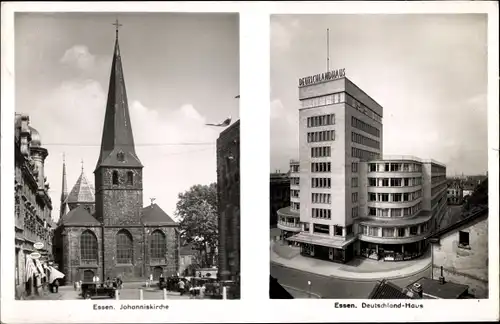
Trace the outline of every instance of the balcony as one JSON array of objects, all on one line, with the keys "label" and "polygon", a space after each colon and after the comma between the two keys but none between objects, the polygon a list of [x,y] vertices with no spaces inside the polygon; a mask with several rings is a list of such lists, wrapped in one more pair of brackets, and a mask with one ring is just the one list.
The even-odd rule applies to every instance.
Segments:
[{"label": "balcony", "polygon": [[279,229],[287,231],[295,232],[299,232],[301,231],[301,227],[300,223],[284,222],[278,222],[277,225]]}]

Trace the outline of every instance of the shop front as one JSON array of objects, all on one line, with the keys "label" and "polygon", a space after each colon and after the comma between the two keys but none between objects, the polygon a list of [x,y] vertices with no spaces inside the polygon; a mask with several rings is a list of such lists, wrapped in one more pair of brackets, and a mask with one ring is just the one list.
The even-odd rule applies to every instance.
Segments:
[{"label": "shop front", "polygon": [[360,255],[364,257],[376,260],[391,261],[405,261],[414,259],[419,257],[425,253],[427,245],[426,245],[425,241],[420,241],[412,243],[402,244],[378,244],[360,241]]},{"label": "shop front", "polygon": [[300,251],[301,255],[309,257],[313,257],[321,260],[330,261],[338,263],[346,263],[350,261],[354,258],[354,253],[353,244],[348,244],[345,248],[339,247],[332,247],[314,244],[306,243],[300,243]]}]

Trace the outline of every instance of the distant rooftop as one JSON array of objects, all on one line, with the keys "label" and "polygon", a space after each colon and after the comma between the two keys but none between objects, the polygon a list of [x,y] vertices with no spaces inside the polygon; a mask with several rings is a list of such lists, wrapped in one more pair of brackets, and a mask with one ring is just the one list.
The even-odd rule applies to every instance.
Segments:
[{"label": "distant rooftop", "polygon": [[415,282],[421,285],[424,297],[434,298],[441,299],[458,299],[465,296],[468,291],[469,286],[445,281],[442,284],[439,280],[435,280],[423,277],[406,287],[410,289]]}]

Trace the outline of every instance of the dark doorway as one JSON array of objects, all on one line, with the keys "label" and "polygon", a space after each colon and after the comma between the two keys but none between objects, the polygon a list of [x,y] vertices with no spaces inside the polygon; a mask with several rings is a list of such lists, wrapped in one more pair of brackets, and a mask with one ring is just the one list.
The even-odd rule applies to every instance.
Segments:
[{"label": "dark doorway", "polygon": [[94,272],[95,271],[89,270],[84,270],[83,275],[83,282],[93,282]]},{"label": "dark doorway", "polygon": [[163,272],[163,268],[158,266],[154,268],[153,272],[153,276],[154,280],[158,280],[160,276]]}]

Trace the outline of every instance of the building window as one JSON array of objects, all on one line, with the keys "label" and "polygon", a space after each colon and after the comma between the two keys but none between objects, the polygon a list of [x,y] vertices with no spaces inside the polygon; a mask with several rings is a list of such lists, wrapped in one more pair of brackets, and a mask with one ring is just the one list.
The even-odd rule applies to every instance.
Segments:
[{"label": "building window", "polygon": [[84,263],[97,263],[98,259],[98,244],[97,239],[94,233],[90,230],[86,230],[81,234],[80,241],[80,245],[81,261]]},{"label": "building window", "polygon": [[459,247],[464,248],[468,248],[470,247],[469,234],[468,232],[460,231],[459,232]]},{"label": "building window", "polygon": [[162,231],[158,230],[155,230],[151,235],[151,258],[154,259],[160,259],[165,258],[166,252],[166,239],[165,235]]},{"label": "building window", "polygon": [[129,185],[133,185],[133,181],[134,175],[132,171],[128,171],[127,174],[127,184]]},{"label": "building window", "polygon": [[369,230],[369,235],[371,236],[378,237],[379,235],[379,228],[377,227],[370,227]]},{"label": "building window", "polygon": [[132,264],[133,246],[133,242],[132,237],[128,231],[124,230],[120,230],[117,234],[116,239],[116,259],[118,264]]},{"label": "building window", "polygon": [[368,201],[372,202],[375,201],[376,201],[376,194],[374,193],[368,193]]},{"label": "building window", "polygon": [[352,193],[352,203],[356,203],[358,200],[358,193],[356,192],[354,193]]},{"label": "building window", "polygon": [[331,147],[329,146],[325,146],[321,147],[312,147],[311,150],[311,157],[315,158],[320,157],[330,157],[331,155]]},{"label": "building window", "polygon": [[357,162],[353,162],[351,165],[352,173],[357,173],[358,171],[358,164]]},{"label": "building window", "polygon": [[337,236],[342,236],[343,228],[344,227],[335,225],[334,228],[334,235]]},{"label": "building window", "polygon": [[313,224],[313,232],[316,233],[325,234],[329,234],[329,227],[328,225],[318,224]]},{"label": "building window", "polygon": [[418,226],[413,226],[411,227],[410,228],[410,235],[418,235]]},{"label": "building window", "polygon": [[377,170],[377,165],[373,163],[372,163],[370,164],[369,165],[369,172],[376,172]]},{"label": "building window", "polygon": [[113,171],[112,176],[112,181],[113,185],[118,185],[118,171]]},{"label": "building window", "polygon": [[358,179],[359,178],[356,177],[352,178],[351,182],[352,181],[351,185],[352,183],[352,187],[358,187]]},{"label": "building window", "polygon": [[352,210],[352,218],[357,218],[358,216],[359,208],[357,207],[353,207]]},{"label": "building window", "polygon": [[383,228],[382,231],[382,236],[385,237],[394,237],[394,228]]},{"label": "building window", "polygon": [[312,208],[312,217],[314,218],[327,219],[331,219],[331,211],[330,209]]},{"label": "building window", "polygon": [[370,187],[374,187],[377,186],[377,182],[376,180],[378,179],[374,178],[368,178],[369,185]]},{"label": "building window", "polygon": [[[329,115],[324,115],[308,117],[307,120],[307,127],[314,127],[325,126],[334,125],[335,123],[335,115],[333,114],[327,114]],[[324,104],[327,101],[323,101]]]},{"label": "building window", "polygon": [[374,208],[370,207],[369,210],[369,216],[376,216],[376,208]]},{"label": "building window", "polygon": [[399,228],[398,227],[397,232],[398,237],[404,237],[405,235],[405,228]]},{"label": "building window", "polygon": [[317,173],[318,172],[331,172],[331,162],[318,162],[316,163],[311,163],[311,172]]}]

